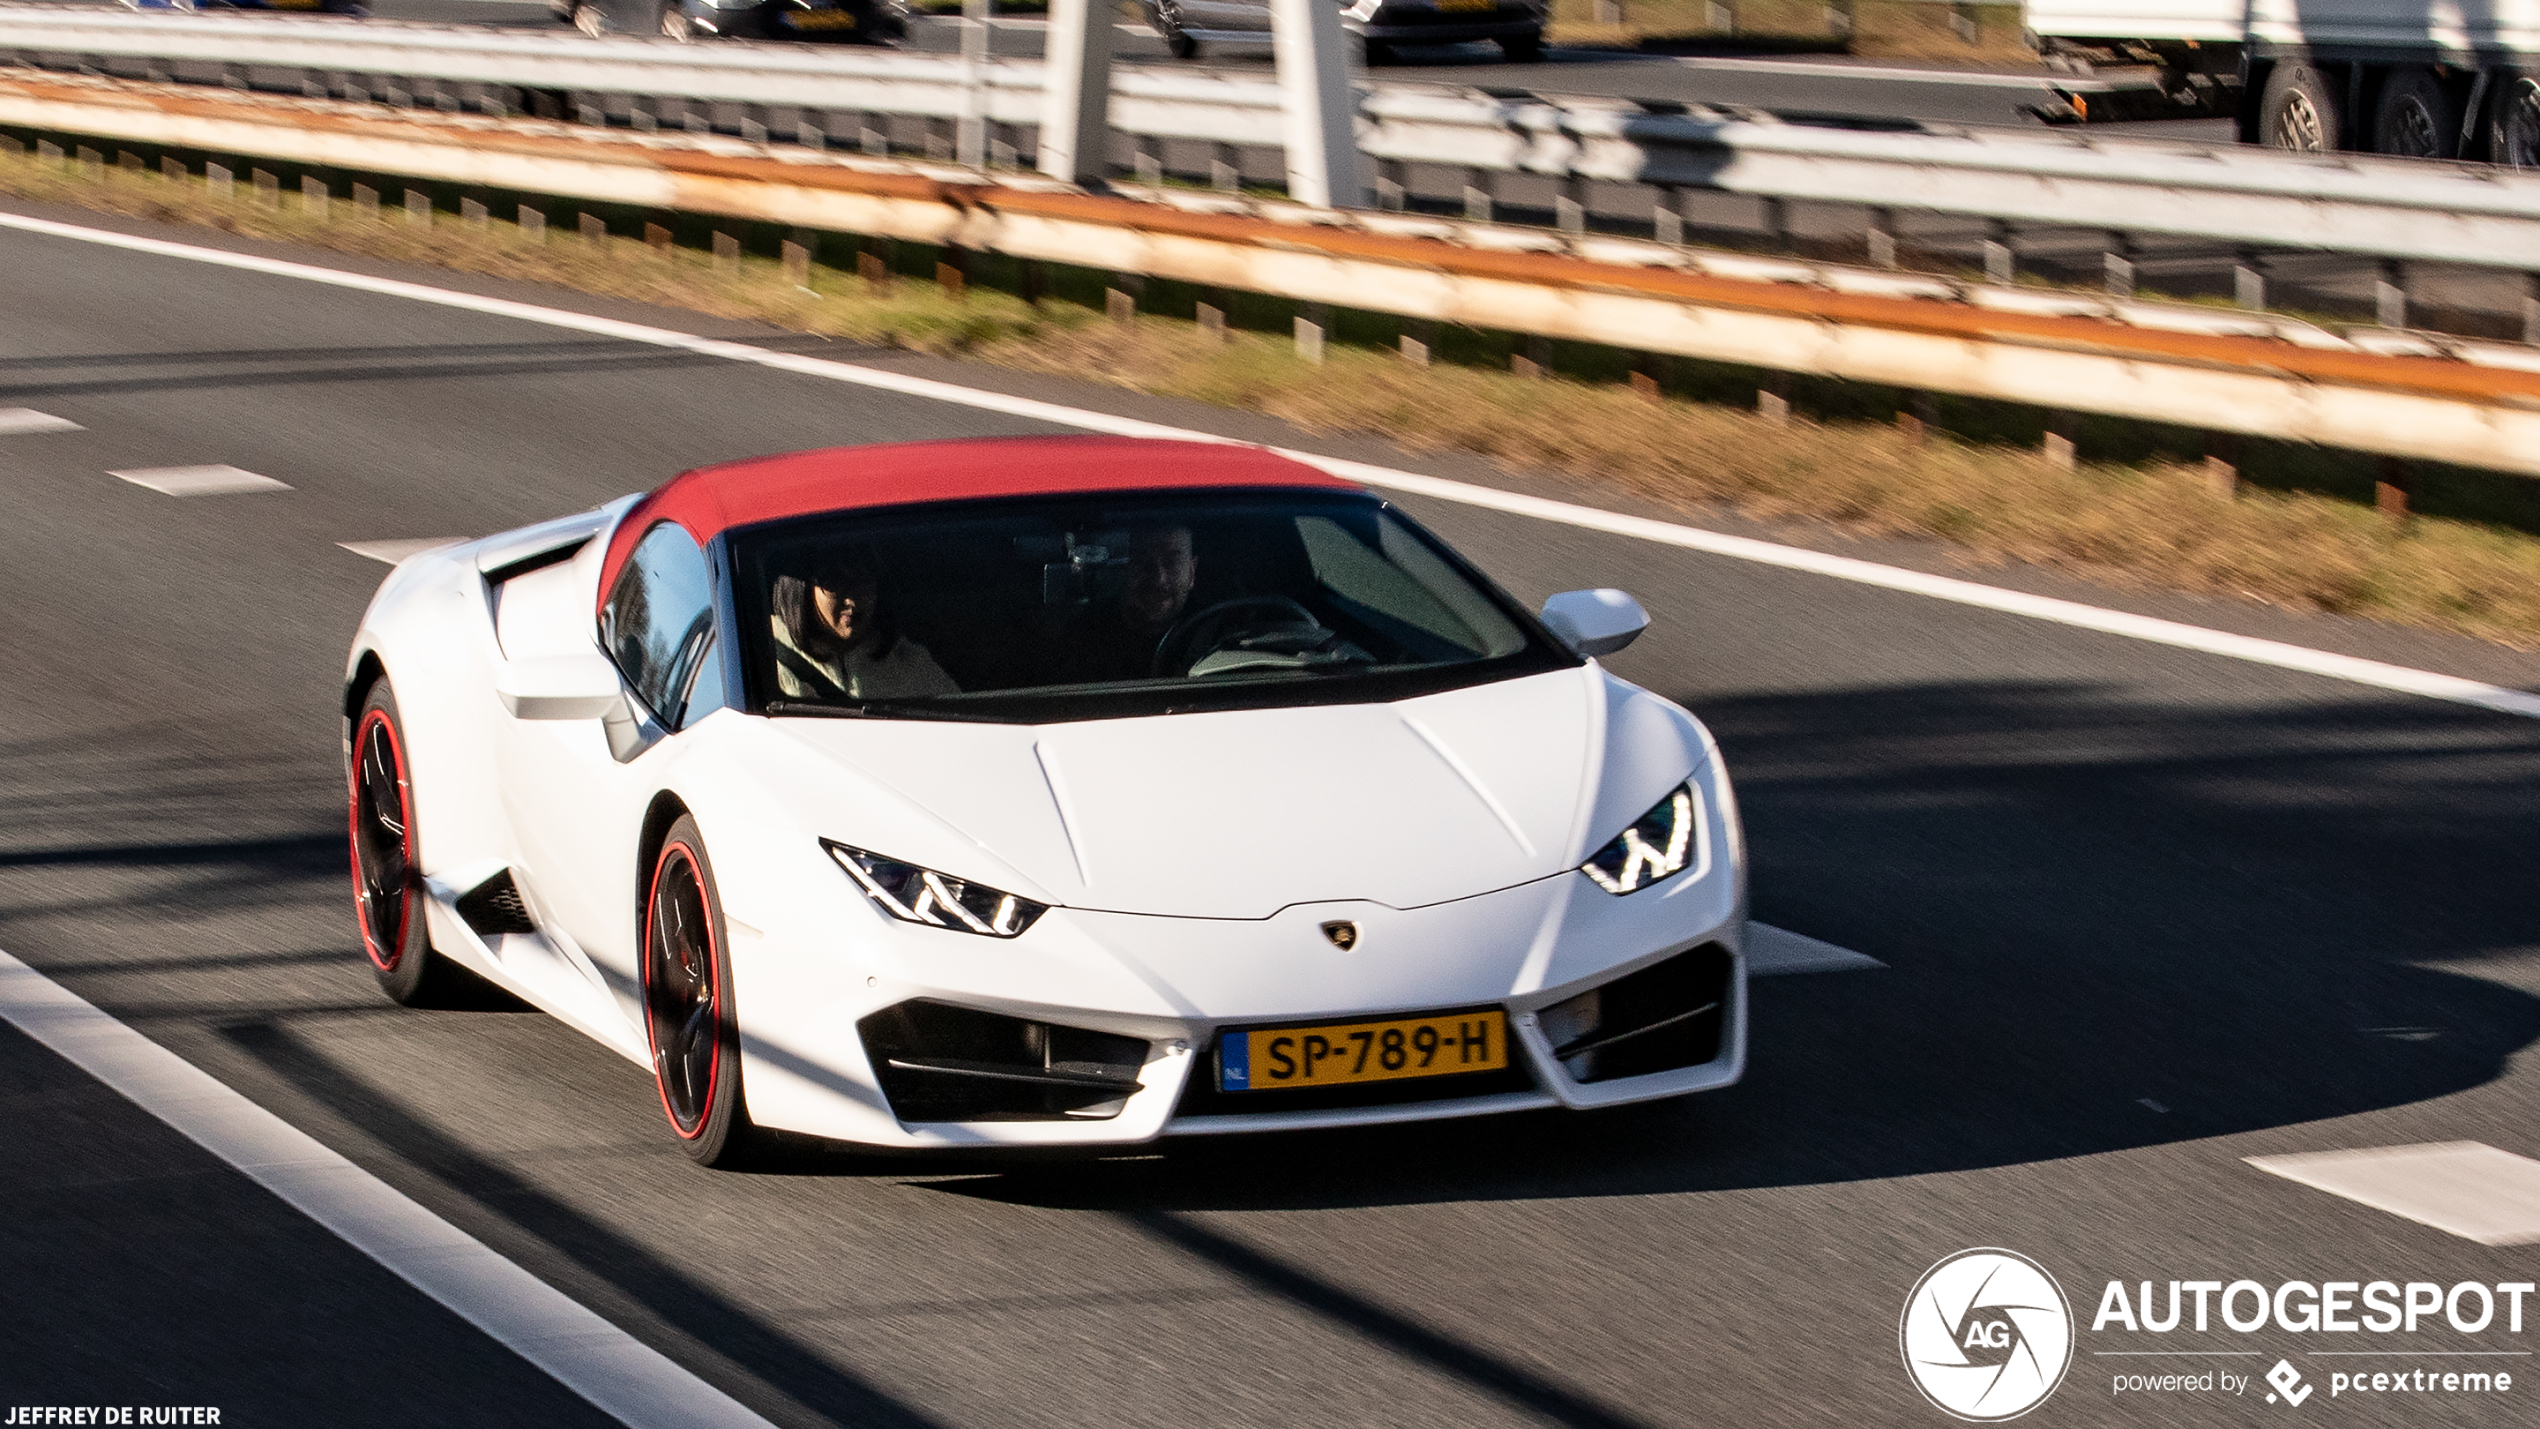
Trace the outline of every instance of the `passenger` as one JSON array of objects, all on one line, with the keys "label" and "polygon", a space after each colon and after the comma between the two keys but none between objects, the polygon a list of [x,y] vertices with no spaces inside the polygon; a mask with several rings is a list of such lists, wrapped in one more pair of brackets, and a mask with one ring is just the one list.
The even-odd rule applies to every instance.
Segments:
[{"label": "passenger", "polygon": [[771,622],[779,691],[785,697],[815,699],[908,699],[958,693],[958,688],[920,643],[902,636],[880,595],[878,578],[870,559],[851,554],[830,559],[803,576],[780,576],[772,583]]},{"label": "passenger", "polygon": [[1063,683],[1142,679],[1158,673],[1153,667],[1161,638],[1185,612],[1196,578],[1197,566],[1192,533],[1188,527],[1173,525],[1136,528],[1127,533],[1125,573],[1116,598],[1091,609],[1073,625],[1060,642],[1062,667],[1053,677]]}]

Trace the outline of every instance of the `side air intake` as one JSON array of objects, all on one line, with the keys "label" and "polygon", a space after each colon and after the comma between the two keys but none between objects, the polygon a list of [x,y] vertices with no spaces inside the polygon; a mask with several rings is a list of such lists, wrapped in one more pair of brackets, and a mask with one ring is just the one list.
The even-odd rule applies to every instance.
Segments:
[{"label": "side air intake", "polygon": [[462,920],[481,937],[535,933],[537,929],[510,871],[504,870],[462,895],[456,902],[456,910]]}]

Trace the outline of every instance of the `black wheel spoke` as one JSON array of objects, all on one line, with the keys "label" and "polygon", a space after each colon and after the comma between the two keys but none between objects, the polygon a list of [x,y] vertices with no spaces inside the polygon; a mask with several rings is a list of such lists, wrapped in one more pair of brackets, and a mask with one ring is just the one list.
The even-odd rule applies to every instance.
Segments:
[{"label": "black wheel spoke", "polygon": [[374,715],[363,722],[356,751],[352,827],[358,909],[374,960],[384,969],[393,968],[405,951],[415,882],[408,829],[406,783],[393,731],[385,718]]},{"label": "black wheel spoke", "polygon": [[720,1031],[715,957],[703,887],[695,860],[682,848],[665,854],[656,872],[649,912],[645,1000],[650,1034],[666,1107],[676,1128],[684,1135],[695,1135],[711,1111]]}]

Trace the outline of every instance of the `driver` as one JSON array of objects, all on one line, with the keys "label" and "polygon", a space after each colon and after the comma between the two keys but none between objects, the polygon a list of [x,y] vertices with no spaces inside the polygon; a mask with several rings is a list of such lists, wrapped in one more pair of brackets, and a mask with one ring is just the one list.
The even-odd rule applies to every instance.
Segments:
[{"label": "driver", "polygon": [[881,597],[874,562],[862,552],[844,552],[826,558],[802,576],[778,576],[771,589],[771,622],[779,692],[786,697],[820,699],[907,699],[957,693],[958,688],[922,645],[901,635]]},{"label": "driver", "polygon": [[1126,536],[1124,575],[1116,599],[1096,606],[1070,628],[1061,644],[1062,671],[1057,678],[1068,683],[1148,678],[1160,640],[1186,610],[1198,571],[1192,532],[1186,525],[1159,525],[1131,529]]}]

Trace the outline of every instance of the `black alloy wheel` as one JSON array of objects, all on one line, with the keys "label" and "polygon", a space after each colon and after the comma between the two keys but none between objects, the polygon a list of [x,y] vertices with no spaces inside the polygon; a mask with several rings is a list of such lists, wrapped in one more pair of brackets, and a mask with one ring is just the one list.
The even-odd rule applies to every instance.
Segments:
[{"label": "black alloy wheel", "polygon": [[693,1158],[708,1166],[731,1165],[745,1148],[751,1130],[741,1103],[737,1028],[731,1010],[731,974],[725,956],[725,927],[701,836],[693,818],[683,815],[666,834],[649,881],[644,924],[643,987],[647,1037],[662,1105],[675,1133]]},{"label": "black alloy wheel", "polygon": [[406,744],[390,685],[384,677],[371,685],[354,720],[350,767],[349,825],[356,910],[366,954],[385,993],[403,1005],[428,1005],[445,979],[429,940]]}]

